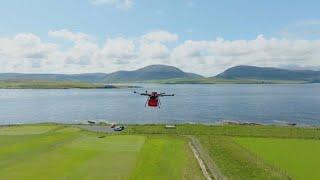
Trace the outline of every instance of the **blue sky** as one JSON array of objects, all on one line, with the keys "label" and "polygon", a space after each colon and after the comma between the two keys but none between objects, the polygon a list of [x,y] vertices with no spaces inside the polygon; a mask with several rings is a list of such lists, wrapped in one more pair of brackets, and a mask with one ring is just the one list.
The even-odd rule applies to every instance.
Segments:
[{"label": "blue sky", "polygon": [[[133,41],[135,61],[126,62],[119,56],[117,62],[104,57],[104,67],[111,64],[115,67],[102,69],[93,68],[80,63],[72,67],[71,64],[66,65],[61,62],[61,67],[49,68],[50,63],[48,58],[43,60],[26,58],[7,53],[0,58],[2,65],[8,64],[6,61],[14,56],[17,61],[22,60],[14,65],[9,63],[8,68],[0,68],[3,72],[19,70],[29,72],[61,72],[57,70],[65,68],[62,72],[77,72],[78,65],[83,69],[79,72],[106,71],[113,71],[121,68],[132,69],[154,62],[175,65],[189,71],[198,71],[205,67],[209,67],[204,74],[211,75],[223,70],[233,65],[245,63],[255,65],[263,65],[283,67],[306,68],[318,68],[320,64],[314,61],[319,55],[315,52],[308,57],[303,56],[296,62],[265,63],[258,63],[257,57],[250,62],[240,61],[246,57],[238,58],[231,54],[227,58],[220,53],[210,51],[217,38],[221,38],[232,43],[224,44],[238,47],[241,41],[255,43],[259,35],[263,35],[263,40],[273,45],[271,39],[276,38],[280,46],[286,43],[280,40],[287,39],[286,48],[290,48],[290,43],[301,48],[301,40],[306,40],[313,49],[317,47],[320,34],[320,1],[314,0],[303,1],[275,0],[254,1],[250,0],[225,0],[221,1],[211,0],[114,0],[3,0],[0,7],[0,38],[13,40],[18,34],[35,35],[31,38],[39,38],[42,43],[48,45],[48,43],[56,45],[56,49],[63,53],[69,50],[69,55],[76,59],[82,58],[89,55],[70,55],[72,48],[76,47],[78,44],[64,36],[64,40],[47,34],[51,31],[66,30],[71,33],[81,33],[92,37],[91,48],[95,45],[101,50],[109,39],[124,38],[127,42],[122,41],[122,47],[129,47],[123,44]],[[176,40],[157,42],[152,41],[152,47],[148,46],[150,50],[160,49],[169,56],[165,59],[156,58],[152,60],[152,55],[145,62],[138,52],[141,47],[140,38],[146,34],[161,31],[179,36]],[[179,47],[184,45],[188,41],[192,41],[192,47],[197,46],[192,51],[198,49],[198,59],[190,59],[190,64],[180,63],[171,55]],[[273,59],[283,59],[283,55],[271,53]],[[198,62],[203,65],[197,68],[192,68]],[[304,58],[308,58],[306,65],[301,64]],[[61,58],[67,59],[66,55],[60,54]],[[208,58],[214,59],[211,63]],[[85,57],[92,60],[93,57]],[[20,36],[26,38],[31,36]],[[244,46],[248,48],[248,43]],[[3,52],[13,52],[8,50]]]},{"label": "blue sky", "polygon": [[112,5],[94,5],[88,0],[7,0],[1,2],[0,11],[1,18],[0,21],[0,35],[12,35],[23,32],[31,32],[46,37],[48,30],[65,28],[75,31],[79,31],[98,36],[100,38],[119,35],[132,37],[154,30],[162,29],[179,34],[182,40],[190,39],[197,40],[202,40],[213,39],[217,37],[222,37],[226,39],[250,39],[254,38],[259,34],[263,34],[267,37],[277,37],[281,36],[281,31],[289,26],[293,25],[299,21],[314,19],[320,19],[319,6],[320,8],[320,1],[315,0],[311,1],[269,0],[262,1],[242,0],[226,0],[222,1],[210,0],[163,0],[159,1],[151,0],[139,0],[133,1],[132,7],[127,10],[116,8]]}]

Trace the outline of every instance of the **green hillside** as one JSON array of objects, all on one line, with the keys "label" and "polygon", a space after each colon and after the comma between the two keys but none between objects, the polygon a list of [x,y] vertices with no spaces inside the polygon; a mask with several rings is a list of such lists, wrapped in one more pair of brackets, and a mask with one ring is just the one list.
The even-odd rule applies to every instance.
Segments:
[{"label": "green hillside", "polygon": [[95,89],[104,88],[102,89],[109,88],[125,88],[130,87],[132,86],[128,86],[122,85],[124,86],[116,85],[106,85],[99,83],[88,83],[84,82],[64,81],[34,81],[28,80],[26,81],[0,81],[0,89],[76,89],[74,88],[81,89]]},{"label": "green hillside", "polygon": [[249,79],[225,79],[213,77],[209,77],[211,78],[179,78],[160,80],[158,80],[148,81],[153,83],[170,84],[293,84],[308,83],[308,81],[303,81],[283,80],[269,80]]}]

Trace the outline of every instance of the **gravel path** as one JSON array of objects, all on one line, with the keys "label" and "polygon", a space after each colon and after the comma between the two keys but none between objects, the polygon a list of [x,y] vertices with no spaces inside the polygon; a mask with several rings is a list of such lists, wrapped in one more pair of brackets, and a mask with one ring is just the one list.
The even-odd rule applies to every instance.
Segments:
[{"label": "gravel path", "polygon": [[[212,159],[207,152],[205,152],[201,146],[200,142],[196,138],[192,136],[188,136],[190,139],[191,146],[195,149],[196,153],[195,154],[196,158],[202,160],[199,163],[202,170],[204,164],[206,169],[205,172],[203,171],[205,177],[209,180],[206,174],[208,174],[207,169],[210,173],[212,177],[213,176],[215,180],[225,180],[227,179],[221,172],[218,167],[213,161]],[[210,174],[209,177],[211,180]]]},{"label": "gravel path", "polygon": [[204,163],[200,157],[199,153],[198,152],[192,144],[193,143],[189,142],[189,145],[194,154],[194,155],[197,160],[199,164],[201,169],[204,176],[207,180],[212,180],[211,176],[210,175],[207,171],[206,167]]}]

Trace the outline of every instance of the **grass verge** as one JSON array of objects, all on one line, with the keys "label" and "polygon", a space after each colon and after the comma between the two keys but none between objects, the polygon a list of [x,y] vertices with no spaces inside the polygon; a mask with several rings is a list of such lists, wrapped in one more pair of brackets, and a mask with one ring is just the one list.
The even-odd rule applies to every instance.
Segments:
[{"label": "grass verge", "polygon": [[319,154],[320,150],[320,140],[291,139],[267,138],[235,138],[235,141],[250,151],[254,153],[270,164],[280,168],[284,171],[293,176],[293,179],[306,179],[313,180],[320,179],[320,171],[317,170],[320,165],[320,158]]}]

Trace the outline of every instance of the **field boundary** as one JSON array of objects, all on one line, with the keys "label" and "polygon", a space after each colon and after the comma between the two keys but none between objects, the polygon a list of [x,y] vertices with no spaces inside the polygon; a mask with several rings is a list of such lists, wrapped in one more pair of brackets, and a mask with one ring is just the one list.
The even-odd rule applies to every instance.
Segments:
[{"label": "field boundary", "polygon": [[207,180],[212,180],[212,179],[206,168],[206,167],[204,163],[200,157],[199,153],[198,152],[192,144],[193,143],[189,142],[189,145],[194,154],[194,155],[198,162],[204,176]]},{"label": "field boundary", "polygon": [[[203,149],[200,143],[195,137],[191,136],[186,136],[189,137],[190,141],[189,143],[192,148],[191,148],[194,152],[195,156],[197,159],[204,175],[208,180],[211,179],[209,180],[213,179],[211,177],[212,175],[215,180],[227,180],[227,177],[222,174],[220,170],[216,164],[210,157]],[[208,174],[208,170],[210,172],[211,176]],[[204,167],[204,171],[203,169]]]}]

